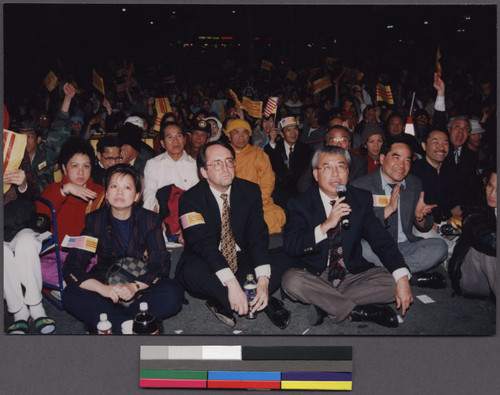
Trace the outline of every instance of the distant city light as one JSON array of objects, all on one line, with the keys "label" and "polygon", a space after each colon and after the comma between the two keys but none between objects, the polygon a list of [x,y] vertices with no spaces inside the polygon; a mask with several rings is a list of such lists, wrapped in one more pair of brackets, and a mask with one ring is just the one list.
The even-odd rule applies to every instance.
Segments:
[{"label": "distant city light", "polygon": [[236,10],[232,10],[232,14],[236,14]]},{"label": "distant city light", "polygon": [[126,12],[128,10],[126,8],[122,8],[122,12]]},{"label": "distant city light", "polygon": [[395,27],[392,25],[387,25],[387,29],[391,29]]},{"label": "distant city light", "polygon": [[424,21],[424,25],[428,25],[429,22],[428,21]]},{"label": "distant city light", "polygon": [[153,25],[154,23],[154,21],[150,21],[150,24]]},{"label": "distant city light", "polygon": [[171,12],[173,16],[174,15],[176,14],[176,11],[173,11]]}]

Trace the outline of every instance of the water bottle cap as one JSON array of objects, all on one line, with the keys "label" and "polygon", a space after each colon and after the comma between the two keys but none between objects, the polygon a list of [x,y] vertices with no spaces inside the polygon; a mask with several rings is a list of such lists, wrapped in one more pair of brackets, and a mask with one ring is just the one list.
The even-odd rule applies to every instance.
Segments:
[{"label": "water bottle cap", "polygon": [[148,306],[147,302],[141,302],[139,308],[140,306],[140,311],[146,311],[148,310]]},{"label": "water bottle cap", "polygon": [[100,316],[100,320],[103,321],[107,321],[108,318],[106,313],[101,313]]}]

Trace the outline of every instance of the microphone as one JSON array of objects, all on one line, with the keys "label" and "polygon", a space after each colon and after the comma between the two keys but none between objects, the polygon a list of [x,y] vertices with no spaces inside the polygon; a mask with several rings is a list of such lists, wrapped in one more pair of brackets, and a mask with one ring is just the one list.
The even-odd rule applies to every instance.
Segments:
[{"label": "microphone", "polygon": [[[346,186],[342,184],[340,184],[336,187],[336,191],[339,198],[347,196],[346,195]],[[348,230],[350,227],[349,217],[350,216],[346,215],[341,218],[341,225],[344,230]]]}]

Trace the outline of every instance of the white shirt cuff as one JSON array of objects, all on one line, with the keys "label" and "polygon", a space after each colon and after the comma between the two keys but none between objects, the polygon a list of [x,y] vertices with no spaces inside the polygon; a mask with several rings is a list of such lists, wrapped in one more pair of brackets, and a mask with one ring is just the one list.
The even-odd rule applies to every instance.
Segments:
[{"label": "white shirt cuff", "polygon": [[28,187],[28,183],[26,181],[26,183],[23,190],[22,191],[20,187],[18,187],[18,191],[21,193],[25,193],[27,191]]},{"label": "white shirt cuff", "polygon": [[258,266],[255,268],[255,272],[257,279],[262,276],[264,276],[270,278],[271,276],[271,268],[269,264],[265,264],[263,265]]},{"label": "white shirt cuff", "polygon": [[327,238],[327,233],[323,234],[321,230],[321,224],[314,229],[315,242],[317,244]]},{"label": "white shirt cuff", "polygon": [[230,268],[225,268],[220,270],[215,273],[223,285],[226,286],[226,282],[236,277],[234,275]]},{"label": "white shirt cuff", "polygon": [[435,101],[434,108],[435,110],[440,111],[445,111],[446,107],[445,106],[445,96],[437,96]]},{"label": "white shirt cuff", "polygon": [[270,140],[268,144],[272,147],[271,148],[275,149],[276,145],[276,142],[272,143]]},{"label": "white shirt cuff", "polygon": [[411,277],[411,275],[408,269],[406,268],[398,268],[400,269],[396,269],[392,274],[393,278],[394,278],[396,283],[400,278],[407,275],[409,280]]}]

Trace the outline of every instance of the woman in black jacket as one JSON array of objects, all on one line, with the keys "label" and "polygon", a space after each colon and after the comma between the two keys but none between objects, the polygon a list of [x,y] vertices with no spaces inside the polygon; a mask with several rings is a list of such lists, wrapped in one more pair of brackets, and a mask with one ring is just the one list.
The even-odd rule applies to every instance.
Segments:
[{"label": "woman in black jacket", "polygon": [[497,195],[497,173],[494,171],[488,175],[485,191],[486,204],[467,216],[463,224],[462,235],[454,250],[448,270],[455,290],[459,295],[463,293],[469,295],[488,296],[492,291],[496,296],[497,273],[496,250]]}]

